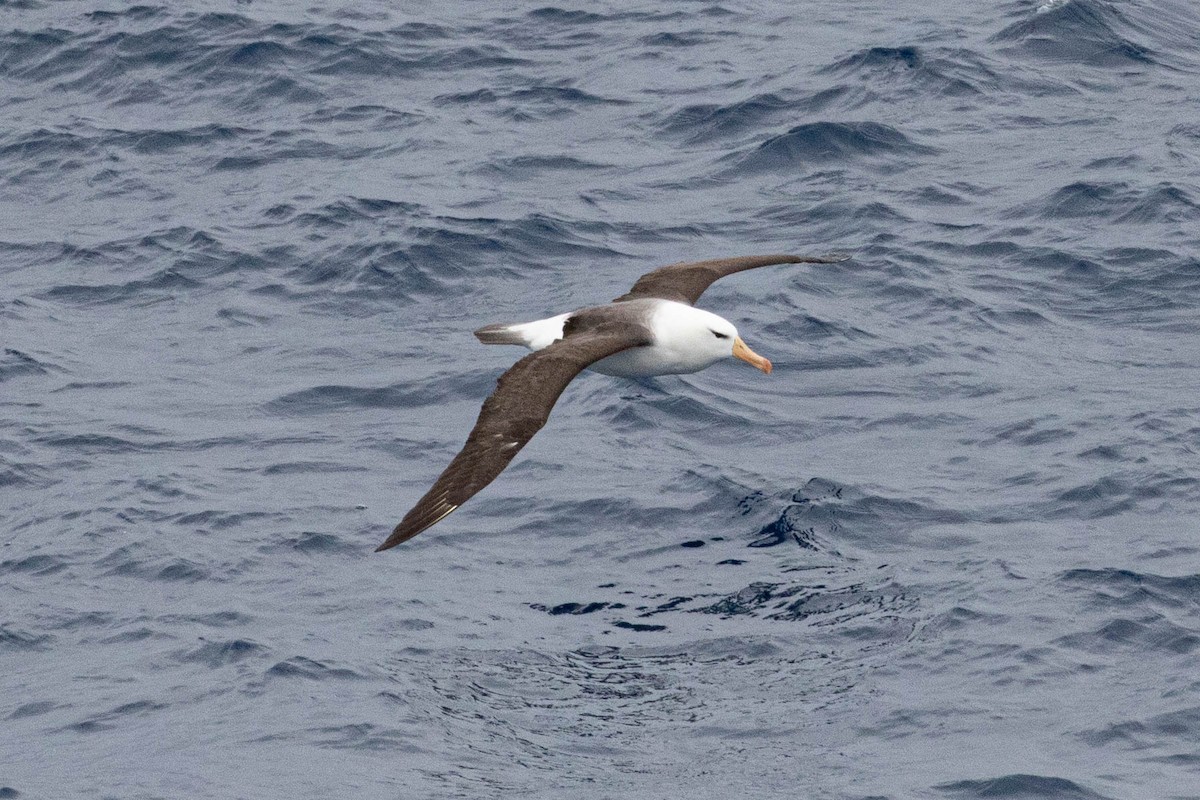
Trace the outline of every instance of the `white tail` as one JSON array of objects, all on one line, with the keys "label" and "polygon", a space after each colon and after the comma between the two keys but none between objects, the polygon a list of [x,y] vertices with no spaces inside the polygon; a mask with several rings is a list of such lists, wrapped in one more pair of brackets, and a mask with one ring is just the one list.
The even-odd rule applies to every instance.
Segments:
[{"label": "white tail", "polygon": [[486,326],[475,331],[474,335],[484,344],[499,344],[526,345],[526,335],[520,330],[520,326],[501,324],[495,324]]},{"label": "white tail", "polygon": [[475,335],[483,344],[508,344],[525,346],[533,350],[539,350],[562,338],[564,323],[571,314],[565,313],[554,317],[521,324],[495,324],[486,326],[475,331]]}]

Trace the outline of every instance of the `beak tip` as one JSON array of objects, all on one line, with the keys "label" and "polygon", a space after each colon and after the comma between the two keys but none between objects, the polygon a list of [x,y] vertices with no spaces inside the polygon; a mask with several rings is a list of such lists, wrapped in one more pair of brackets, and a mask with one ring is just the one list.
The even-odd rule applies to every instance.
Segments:
[{"label": "beak tip", "polygon": [[766,374],[770,374],[772,370],[772,365],[769,360],[755,353],[747,347],[740,337],[736,337],[732,351],[733,356],[742,360],[761,370]]}]

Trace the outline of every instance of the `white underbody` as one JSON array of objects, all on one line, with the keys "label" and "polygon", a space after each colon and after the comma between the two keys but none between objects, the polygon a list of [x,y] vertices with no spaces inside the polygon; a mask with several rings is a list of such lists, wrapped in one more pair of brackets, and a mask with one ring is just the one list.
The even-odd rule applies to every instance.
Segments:
[{"label": "white underbody", "polygon": [[[659,375],[693,373],[704,369],[719,360],[730,355],[736,331],[729,322],[713,314],[675,301],[659,300],[649,319],[654,344],[631,348],[593,363],[588,369],[604,374],[621,377],[649,377]],[[509,326],[508,330],[518,334],[521,344],[534,351],[542,349],[562,338],[564,323],[571,316],[570,312],[545,319]],[[714,328],[727,336],[723,339],[716,338]]]}]

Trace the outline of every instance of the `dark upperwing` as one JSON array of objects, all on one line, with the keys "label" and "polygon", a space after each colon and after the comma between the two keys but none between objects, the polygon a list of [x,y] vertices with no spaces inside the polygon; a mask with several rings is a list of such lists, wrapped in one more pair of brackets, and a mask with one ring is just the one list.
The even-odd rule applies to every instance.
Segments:
[{"label": "dark upperwing", "polygon": [[518,361],[498,379],[496,389],[485,402],[463,448],[436,480],[433,486],[405,516],[376,551],[386,550],[415,536],[444,518],[495,479],[545,423],[556,401],[570,381],[590,364],[628,348],[650,343],[649,331],[641,326],[617,325],[600,325],[591,330],[574,333]]},{"label": "dark upperwing", "polygon": [[766,266],[787,263],[836,263],[849,259],[851,255],[834,253],[822,256],[803,256],[782,254],[739,257],[669,265],[650,272],[640,277],[629,292],[617,298],[612,302],[620,302],[641,298],[659,298],[693,305],[710,285],[718,279],[739,272]]}]

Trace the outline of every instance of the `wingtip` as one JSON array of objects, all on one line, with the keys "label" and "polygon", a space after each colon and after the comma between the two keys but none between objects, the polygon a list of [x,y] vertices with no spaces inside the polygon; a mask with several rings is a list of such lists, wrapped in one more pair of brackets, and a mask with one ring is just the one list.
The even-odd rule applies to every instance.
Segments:
[{"label": "wingtip", "polygon": [[397,531],[393,531],[393,533],[372,552],[378,553],[393,548],[403,540],[403,538],[397,535]]},{"label": "wingtip", "polygon": [[390,549],[412,537],[419,533],[423,528],[413,531],[405,530],[402,523],[394,529],[385,541],[383,541],[373,552],[381,552]]},{"label": "wingtip", "polygon": [[457,504],[442,503],[439,508],[437,516],[431,518],[418,514],[416,519],[411,520],[407,517],[396,527],[388,538],[373,551],[378,552],[390,549],[403,542],[414,537],[438,522],[458,508]]},{"label": "wingtip", "polygon": [[844,262],[853,258],[853,253],[849,252],[842,252],[841,251],[828,253],[820,256],[803,256],[799,257],[803,262],[828,264]]}]

